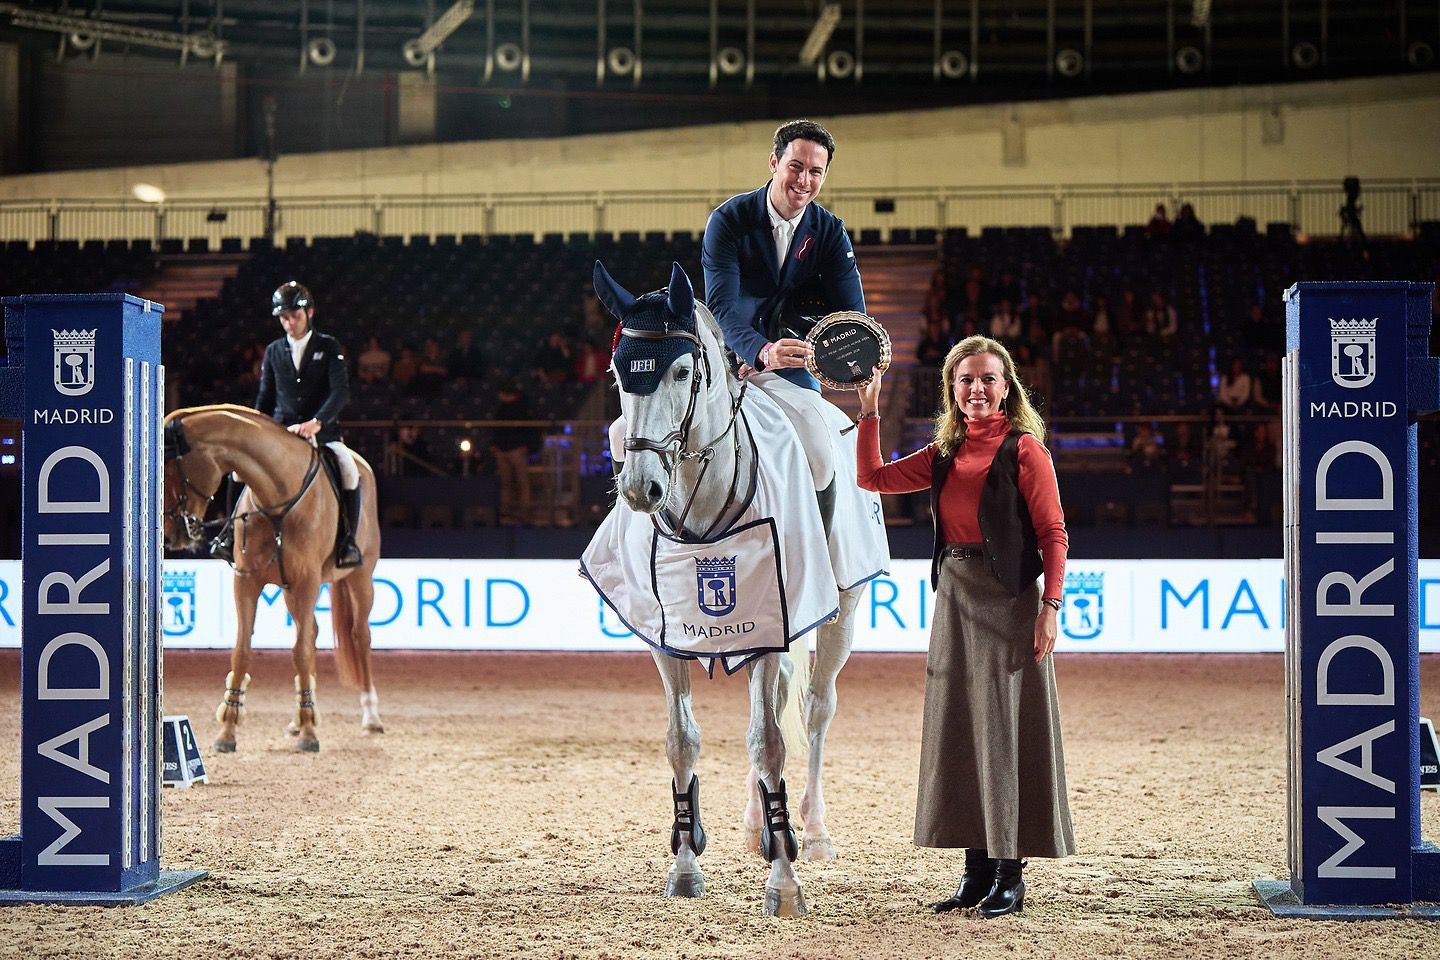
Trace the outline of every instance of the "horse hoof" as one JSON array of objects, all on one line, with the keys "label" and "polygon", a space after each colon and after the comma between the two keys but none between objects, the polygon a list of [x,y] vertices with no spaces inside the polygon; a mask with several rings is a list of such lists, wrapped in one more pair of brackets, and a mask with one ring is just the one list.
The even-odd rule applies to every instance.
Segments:
[{"label": "horse hoof", "polygon": [[765,852],[761,843],[762,830],[757,827],[753,827],[745,826],[745,849],[749,852],[765,859]]},{"label": "horse hoof", "polygon": [[809,911],[801,888],[797,885],[793,890],[785,891],[776,889],[767,885],[765,889],[765,915],[780,917],[800,917],[807,916]]},{"label": "horse hoof", "polygon": [[377,723],[373,723],[362,726],[362,735],[383,734],[385,731],[383,724]]},{"label": "horse hoof", "polygon": [[806,861],[830,861],[836,859],[836,852],[829,836],[806,836],[803,840],[799,859]]},{"label": "horse hoof", "polygon": [[306,739],[302,738],[297,740],[295,744],[295,750],[299,752],[319,752],[320,748],[320,742],[316,739]]},{"label": "horse hoof", "polygon": [[216,740],[213,744],[213,749],[218,753],[234,753],[236,750],[236,740]]},{"label": "horse hoof", "polygon": [[677,872],[673,867],[668,873],[664,893],[665,897],[702,898],[704,894],[704,880],[703,875],[699,870],[693,871]]}]

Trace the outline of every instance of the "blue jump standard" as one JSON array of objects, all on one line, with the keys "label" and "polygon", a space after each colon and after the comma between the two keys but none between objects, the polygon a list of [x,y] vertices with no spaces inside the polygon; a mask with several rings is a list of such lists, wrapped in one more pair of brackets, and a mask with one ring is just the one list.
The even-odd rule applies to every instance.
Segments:
[{"label": "blue jump standard", "polygon": [[122,906],[142,903],[192,885],[208,876],[207,870],[190,870],[178,871],[162,870],[157,879],[121,891],[55,891],[0,889],[0,906],[16,905],[26,903],[97,906]]}]

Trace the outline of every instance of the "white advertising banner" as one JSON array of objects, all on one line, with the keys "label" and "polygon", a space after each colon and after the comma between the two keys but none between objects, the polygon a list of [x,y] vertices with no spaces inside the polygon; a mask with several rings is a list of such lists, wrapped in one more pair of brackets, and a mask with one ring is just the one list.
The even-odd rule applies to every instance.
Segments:
[{"label": "white advertising banner", "polygon": [[[375,649],[440,649],[638,651],[649,649],[627,630],[580,575],[575,560],[413,560],[382,560],[377,568],[371,624]],[[1191,560],[1072,560],[1066,574],[1058,652],[1282,652],[1284,619],[1282,562],[1276,559],[1239,561]],[[164,562],[164,635],[167,648],[230,648],[234,641],[235,623],[229,567],[216,560]],[[928,560],[896,560],[890,576],[870,581],[859,607],[854,649],[862,651],[925,651],[933,607]],[[256,648],[290,648],[294,631],[279,588],[268,585],[260,600],[254,636]],[[1420,561],[1420,651],[1440,653],[1440,561]],[[0,647],[19,648],[21,597],[19,561],[0,561]],[[321,646],[330,645],[329,587],[319,595]]]}]

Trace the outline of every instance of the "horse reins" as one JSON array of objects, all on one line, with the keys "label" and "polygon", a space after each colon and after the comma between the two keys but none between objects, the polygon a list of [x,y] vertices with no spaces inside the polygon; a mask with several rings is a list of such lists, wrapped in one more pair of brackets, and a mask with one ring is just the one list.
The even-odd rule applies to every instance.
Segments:
[{"label": "horse reins", "polygon": [[[219,527],[218,537],[235,526],[237,521],[245,522],[252,516],[261,515],[270,520],[274,533],[276,550],[270,562],[278,564],[282,588],[288,588],[288,579],[285,572],[283,549],[283,524],[286,516],[306,494],[319,473],[320,462],[317,444],[306,441],[310,456],[306,472],[297,493],[275,507],[265,507],[258,504],[256,509],[231,515],[222,520],[205,521],[202,514],[199,518],[185,510],[186,496],[178,496],[176,504],[164,512],[167,518],[177,517],[183,521],[192,539],[196,539],[209,528]],[[182,418],[175,418],[164,425],[165,459],[176,461],[179,478],[186,489],[205,499],[207,509],[214,501],[214,494],[207,495],[188,480],[184,468],[184,458],[191,450],[183,429]],[[232,570],[238,576],[249,576],[261,572],[266,568],[243,570],[232,563]]]},{"label": "horse reins", "polygon": [[[736,464],[726,502],[734,502],[740,480],[740,436],[736,426],[748,382],[742,381],[740,389],[732,402],[729,420],[724,429],[708,442],[692,450],[687,449],[691,429],[703,379],[697,374],[692,380],[685,413],[674,430],[659,440],[631,435],[624,438],[623,447],[626,451],[647,451],[656,453],[666,465],[672,487],[675,481],[675,473],[684,461],[699,459],[702,464],[684,508],[675,524],[676,532],[683,536],[685,529],[684,524],[715,454],[716,446],[733,431]],[[700,358],[704,368],[703,380],[706,385],[712,381],[713,373],[709,357],[700,338],[696,335],[683,330],[671,330],[667,324],[664,330],[640,330],[621,326],[620,335],[643,340],[683,339],[693,344],[691,356]],[[696,540],[704,540],[714,533],[724,516],[724,510]]]}]

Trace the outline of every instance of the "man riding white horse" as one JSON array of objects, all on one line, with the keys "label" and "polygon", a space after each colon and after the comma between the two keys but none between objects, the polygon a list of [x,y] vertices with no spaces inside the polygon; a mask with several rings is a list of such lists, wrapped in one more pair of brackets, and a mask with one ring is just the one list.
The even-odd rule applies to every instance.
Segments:
[{"label": "man riding white horse", "polygon": [[706,303],[722,329],[727,347],[754,371],[750,383],[770,396],[786,412],[805,450],[822,515],[828,527],[834,510],[835,451],[825,408],[834,406],[822,398],[819,384],[805,367],[812,349],[803,337],[809,324],[801,312],[865,311],[864,292],[854,252],[842,221],[816,202],[835,152],[835,139],[822,125],[805,119],[783,123],[775,132],[769,161],[770,181],[759,189],[730,198],[712,212],[705,229],[702,250]]}]

